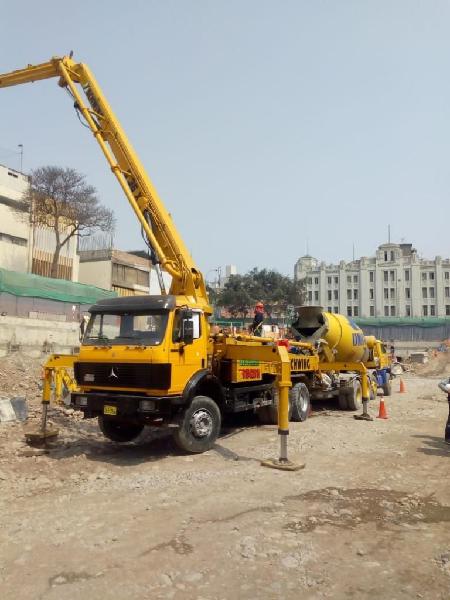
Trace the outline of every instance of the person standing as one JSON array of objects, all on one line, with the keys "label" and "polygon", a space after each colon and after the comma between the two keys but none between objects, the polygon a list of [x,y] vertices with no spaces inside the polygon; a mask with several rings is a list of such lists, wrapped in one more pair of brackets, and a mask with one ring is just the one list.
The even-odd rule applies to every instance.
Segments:
[{"label": "person standing", "polygon": [[252,325],[252,331],[253,335],[257,335],[262,336],[262,323],[264,319],[264,305],[260,300],[255,306],[254,317]]},{"label": "person standing", "polygon": [[450,378],[444,380],[438,384],[439,388],[447,394],[448,403],[449,409],[445,430],[445,442],[450,445]]}]

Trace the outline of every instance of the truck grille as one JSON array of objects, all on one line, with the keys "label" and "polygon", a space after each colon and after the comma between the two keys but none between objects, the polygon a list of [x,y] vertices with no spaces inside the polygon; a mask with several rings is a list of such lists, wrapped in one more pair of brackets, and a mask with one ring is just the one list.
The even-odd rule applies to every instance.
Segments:
[{"label": "truck grille", "polygon": [[89,363],[77,362],[74,366],[74,372],[77,383],[81,386],[88,387],[100,386],[110,388],[149,388],[165,390],[170,388],[171,376],[171,364],[149,364],[111,363]]}]

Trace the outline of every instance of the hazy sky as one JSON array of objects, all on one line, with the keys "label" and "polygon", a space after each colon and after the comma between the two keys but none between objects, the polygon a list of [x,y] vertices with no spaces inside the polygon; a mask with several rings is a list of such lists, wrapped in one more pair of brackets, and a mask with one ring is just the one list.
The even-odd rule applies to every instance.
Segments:
[{"label": "hazy sky", "polygon": [[[211,268],[234,262],[241,273],[254,266],[275,268],[288,275],[308,245],[310,254],[328,262],[351,258],[354,243],[357,256],[372,254],[378,244],[386,241],[389,222],[393,241],[412,241],[423,257],[449,256],[450,136],[450,2],[442,0],[322,0],[177,0],[79,1],[71,4],[52,1],[0,2],[0,73],[74,50],[74,58],[89,63],[202,271],[212,280]],[[18,168],[17,144],[24,144],[24,171],[46,164],[68,165],[83,172],[118,218],[116,245],[122,249],[143,247],[134,216],[89,132],[80,126],[67,96],[52,80],[0,91],[0,163]]]}]

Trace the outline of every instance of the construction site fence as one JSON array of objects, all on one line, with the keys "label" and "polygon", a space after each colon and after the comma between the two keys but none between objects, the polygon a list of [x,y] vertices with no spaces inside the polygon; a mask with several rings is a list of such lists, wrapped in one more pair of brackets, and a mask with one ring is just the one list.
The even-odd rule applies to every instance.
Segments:
[{"label": "construction site fence", "polygon": [[76,304],[43,298],[14,296],[8,293],[0,292],[0,311],[1,315],[6,316],[57,321],[64,322],[79,320],[81,316],[87,312],[91,304]]}]

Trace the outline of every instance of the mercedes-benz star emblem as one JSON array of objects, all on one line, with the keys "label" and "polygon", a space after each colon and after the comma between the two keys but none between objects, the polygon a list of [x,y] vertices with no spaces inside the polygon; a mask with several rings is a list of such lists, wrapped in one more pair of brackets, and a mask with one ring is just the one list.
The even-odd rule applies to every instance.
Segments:
[{"label": "mercedes-benz star emblem", "polygon": [[118,379],[117,369],[114,366],[113,368],[112,366],[111,371],[109,375],[109,378],[116,379]]}]

